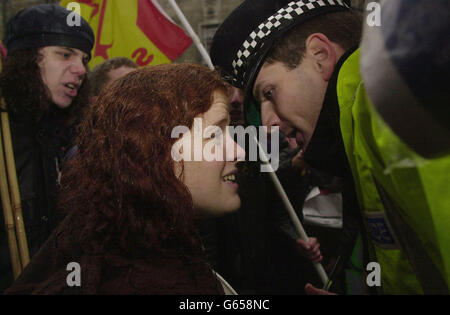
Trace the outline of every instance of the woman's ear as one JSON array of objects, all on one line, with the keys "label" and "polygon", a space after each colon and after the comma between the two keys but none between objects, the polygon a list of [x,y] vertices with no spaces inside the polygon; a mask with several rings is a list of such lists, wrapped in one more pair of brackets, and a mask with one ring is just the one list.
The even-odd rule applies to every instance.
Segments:
[{"label": "woman's ear", "polygon": [[313,67],[325,81],[329,81],[334,71],[337,59],[336,54],[335,48],[333,44],[324,34],[320,33],[314,33],[309,36],[306,41],[306,46],[305,55],[312,63]]}]

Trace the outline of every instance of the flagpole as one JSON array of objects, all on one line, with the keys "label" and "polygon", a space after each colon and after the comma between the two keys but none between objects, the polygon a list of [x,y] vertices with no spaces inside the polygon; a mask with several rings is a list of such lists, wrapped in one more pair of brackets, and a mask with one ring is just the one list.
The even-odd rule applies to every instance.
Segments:
[{"label": "flagpole", "polygon": [[191,37],[200,53],[206,63],[210,69],[214,69],[214,67],[212,63],[209,55],[199,38],[192,28],[188,21],[181,10],[177,4],[175,0],[169,0],[169,2],[172,7],[175,11],[178,17],[187,31],[190,37]]},{"label": "flagpole", "polygon": [[[309,242],[309,239],[289,199],[283,187],[271,165],[267,156],[265,152],[258,141],[256,137],[252,138],[256,143],[258,147],[262,163],[266,165],[269,171],[269,175],[271,179],[274,184],[277,191],[280,196],[282,201],[295,228],[300,237],[300,239],[306,242]],[[321,280],[325,287],[329,281],[329,279],[325,270],[320,262],[313,262],[313,265]]]}]

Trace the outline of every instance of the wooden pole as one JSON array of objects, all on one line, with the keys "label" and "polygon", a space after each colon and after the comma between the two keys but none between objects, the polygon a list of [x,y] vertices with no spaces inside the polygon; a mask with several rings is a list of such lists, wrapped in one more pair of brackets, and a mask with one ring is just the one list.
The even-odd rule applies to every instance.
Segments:
[{"label": "wooden pole", "polygon": [[[12,209],[14,216],[14,221],[21,261],[23,269],[28,264],[30,260],[25,228],[23,220],[22,209],[20,197],[20,193],[17,178],[15,162],[11,138],[11,134],[8,113],[3,111],[1,114],[1,122],[3,141],[5,159],[10,191]],[[3,97],[1,100],[1,108],[6,108]]]},{"label": "wooden pole", "polygon": [[2,38],[3,38],[6,31],[7,21],[7,0],[2,0],[2,9],[3,13],[2,17],[3,21],[3,31]]},{"label": "wooden pole", "polygon": [[[6,109],[6,105],[4,100],[1,96],[0,101],[0,137],[1,157],[0,161],[1,181],[1,196],[5,219],[5,226],[8,236],[8,240],[10,248],[14,277],[16,278],[30,261],[29,252],[23,219],[19,188],[17,178],[15,162],[10,129],[9,117]],[[15,231],[15,235],[14,242],[10,233]],[[0,59],[0,74],[2,71],[2,64]],[[19,265],[17,265],[17,251],[19,259]]]},{"label": "wooden pole", "polygon": [[6,233],[8,238],[8,242],[10,251],[10,256],[12,267],[14,279],[16,279],[20,274],[22,270],[21,261],[18,249],[17,241],[15,233],[13,213],[11,203],[8,186],[6,169],[5,164],[2,136],[2,132],[0,128],[0,190]]}]

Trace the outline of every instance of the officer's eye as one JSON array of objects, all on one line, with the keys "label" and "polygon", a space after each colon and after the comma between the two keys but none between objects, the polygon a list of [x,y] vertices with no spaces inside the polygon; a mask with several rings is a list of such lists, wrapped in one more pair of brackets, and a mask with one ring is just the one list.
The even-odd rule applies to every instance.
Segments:
[{"label": "officer's eye", "polygon": [[263,95],[266,100],[272,100],[274,96],[274,89],[270,88],[272,89],[269,89],[265,91],[263,91]]}]

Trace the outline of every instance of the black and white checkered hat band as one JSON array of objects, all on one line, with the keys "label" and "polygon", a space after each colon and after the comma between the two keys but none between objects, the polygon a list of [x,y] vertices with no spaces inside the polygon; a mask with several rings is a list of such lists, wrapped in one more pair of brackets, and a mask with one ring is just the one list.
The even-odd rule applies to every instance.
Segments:
[{"label": "black and white checkered hat band", "polygon": [[259,48],[269,34],[278,29],[292,23],[300,16],[315,9],[332,6],[348,7],[343,0],[303,0],[301,1],[292,1],[286,6],[277,11],[274,15],[270,16],[267,20],[262,23],[252,32],[244,42],[238,51],[235,59],[232,63],[234,74],[234,78],[233,80],[236,85],[242,87],[244,86],[244,80],[246,73],[249,69],[244,66],[248,60]]}]

